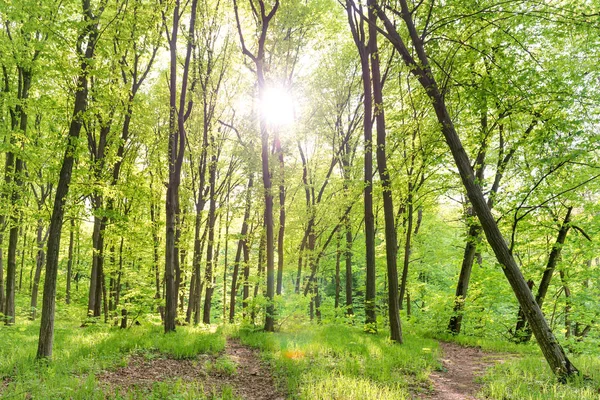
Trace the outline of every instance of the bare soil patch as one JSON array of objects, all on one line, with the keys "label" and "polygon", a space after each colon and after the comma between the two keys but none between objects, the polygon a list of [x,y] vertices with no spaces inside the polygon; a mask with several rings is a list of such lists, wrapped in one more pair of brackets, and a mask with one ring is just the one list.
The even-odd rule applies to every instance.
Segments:
[{"label": "bare soil patch", "polygon": [[432,393],[421,398],[436,400],[476,400],[475,396],[481,387],[480,383],[476,382],[476,378],[483,375],[486,369],[499,362],[503,362],[509,355],[504,354],[483,352],[480,348],[474,347],[464,347],[454,343],[444,342],[439,343],[442,353],[442,357],[443,371],[439,371],[433,372],[430,376],[434,389]]},{"label": "bare soil patch", "polygon": [[97,378],[101,385],[107,388],[108,393],[124,393],[136,389],[145,389],[150,390],[155,382],[165,382],[179,380],[185,383],[201,385],[206,395],[220,394],[225,386],[231,386],[235,394],[245,400],[276,400],[285,399],[285,395],[276,390],[272,375],[267,365],[261,362],[258,351],[243,345],[238,340],[228,340],[225,349],[225,356],[237,366],[235,372],[227,371],[214,367],[222,355],[210,355],[202,354],[193,359],[175,359],[158,354],[133,355],[129,357],[128,365],[98,374]]},{"label": "bare soil patch", "polygon": [[275,384],[273,377],[267,365],[261,361],[258,350],[243,345],[237,340],[229,340],[225,349],[228,357],[238,365],[237,374],[231,377],[236,393],[244,399],[251,400],[285,400],[285,394],[277,390]]}]

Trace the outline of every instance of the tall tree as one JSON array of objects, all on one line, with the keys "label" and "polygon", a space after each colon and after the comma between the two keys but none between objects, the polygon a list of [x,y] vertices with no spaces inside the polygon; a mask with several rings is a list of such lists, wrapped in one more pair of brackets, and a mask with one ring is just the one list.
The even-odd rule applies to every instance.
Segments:
[{"label": "tall tree", "polygon": [[50,358],[52,354],[54,331],[54,320],[59,251],[65,205],[71,181],[71,175],[75,158],[77,142],[82,126],[84,114],[87,108],[88,96],[88,83],[91,64],[95,56],[95,51],[99,36],[99,22],[106,5],[106,0],[101,1],[95,11],[92,7],[91,0],[82,0],[83,27],[78,39],[77,48],[77,54],[80,60],[80,69],[75,94],[73,114],[69,129],[65,151],[56,191],[49,231],[49,237],[47,246],[46,275],[44,285],[43,305],[37,354],[37,358]]},{"label": "tall tree", "polygon": [[187,103],[188,80],[191,58],[194,46],[196,16],[198,1],[192,0],[190,8],[189,30],[187,38],[186,52],[182,74],[179,102],[177,98],[178,88],[177,81],[179,64],[177,50],[178,35],[182,13],[180,0],[176,0],[172,20],[170,34],[167,28],[166,15],[163,16],[170,52],[169,103],[170,107],[169,122],[168,157],[169,172],[166,197],[166,225],[165,248],[165,281],[166,289],[165,296],[166,300],[164,326],[165,333],[174,331],[177,312],[178,290],[178,283],[175,278],[178,272],[179,245],[176,241],[176,234],[179,216],[179,190],[186,139],[185,123],[191,111],[192,102]]},{"label": "tall tree", "polygon": [[[273,202],[273,195],[271,191],[271,178],[269,164],[269,134],[265,115],[261,114],[260,121],[261,143],[262,175],[264,191],[264,213],[266,256],[266,268],[267,284],[266,291],[267,303],[264,329],[268,332],[274,332],[275,312],[274,301],[275,289],[274,243]],[[243,54],[254,63],[258,86],[258,99],[264,99],[267,87],[265,57],[265,47],[269,25],[279,7],[279,0],[276,0],[270,11],[267,11],[264,0],[257,0],[258,10],[253,1],[249,1],[253,13],[259,25],[256,53],[252,53],[246,46],[241,24],[237,0],[234,0],[234,11]]]},{"label": "tall tree", "polygon": [[373,211],[373,183],[372,140],[373,116],[373,100],[371,88],[371,71],[369,63],[369,59],[373,52],[374,39],[372,35],[367,38],[364,27],[364,20],[360,17],[363,8],[356,10],[352,1],[346,1],[346,8],[350,29],[359,53],[362,75],[364,99],[363,98],[364,112],[363,122],[364,138],[364,216],[365,231],[366,265],[365,323],[368,330],[376,331],[376,280],[375,257],[375,219]]},{"label": "tall tree", "polygon": [[[398,34],[397,28],[380,6],[376,4],[377,15],[383,22],[388,39],[400,54],[403,61],[421,85],[430,98],[443,134],[457,166],[461,179],[488,241],[494,252],[523,310],[541,349],[553,372],[562,380],[578,374],[578,370],[570,361],[554,336],[532,294],[486,202],[480,187],[477,183],[469,158],[458,135],[444,97],[440,90],[429,61],[422,37],[423,33],[418,32],[414,22],[414,15],[409,8],[406,0],[399,0],[400,8],[397,12],[409,34],[409,43]],[[413,58],[407,43],[411,46],[417,58]]]}]

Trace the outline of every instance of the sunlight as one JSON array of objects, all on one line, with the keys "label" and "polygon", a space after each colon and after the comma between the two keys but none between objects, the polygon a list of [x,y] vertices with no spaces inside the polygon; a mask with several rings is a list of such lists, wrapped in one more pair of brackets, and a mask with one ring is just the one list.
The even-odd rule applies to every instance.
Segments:
[{"label": "sunlight", "polygon": [[294,121],[295,114],[293,97],[289,91],[282,87],[268,87],[263,94],[260,105],[261,107],[261,113],[263,117],[269,125],[277,127],[291,125]]}]

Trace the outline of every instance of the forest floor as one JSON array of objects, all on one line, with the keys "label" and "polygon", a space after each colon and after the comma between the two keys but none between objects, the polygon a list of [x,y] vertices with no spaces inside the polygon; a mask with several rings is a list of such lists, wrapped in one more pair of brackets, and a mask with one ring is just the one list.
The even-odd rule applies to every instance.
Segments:
[{"label": "forest floor", "polygon": [[225,398],[224,393],[229,387],[236,398],[248,400],[285,400],[285,395],[277,391],[273,377],[266,363],[261,361],[259,350],[243,345],[236,339],[227,339],[224,355],[201,354],[192,359],[177,359],[154,353],[147,353],[130,356],[127,365],[96,375],[99,381],[111,394],[124,393],[140,389],[150,390],[156,382],[180,381],[186,384],[195,384],[208,396],[212,395]]},{"label": "forest floor", "polygon": [[512,355],[507,354],[484,352],[478,347],[466,347],[450,342],[439,342],[440,349],[442,350],[442,357],[443,371],[439,371],[431,373],[430,378],[434,387],[434,391],[425,398],[432,400],[476,400],[475,394],[481,389],[482,385],[477,378],[483,375],[487,369],[497,363],[501,363],[505,361],[507,357],[512,357]]}]

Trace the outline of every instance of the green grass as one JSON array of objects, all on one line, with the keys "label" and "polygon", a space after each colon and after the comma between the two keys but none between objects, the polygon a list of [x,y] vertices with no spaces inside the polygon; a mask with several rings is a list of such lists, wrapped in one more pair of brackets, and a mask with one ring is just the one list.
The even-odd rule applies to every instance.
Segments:
[{"label": "green grass", "polygon": [[[508,353],[504,362],[493,367],[481,379],[483,386],[479,394],[480,398],[509,400],[550,399],[596,400],[600,398],[600,359],[589,355],[569,356],[585,377],[563,385],[553,376],[535,343],[519,345],[502,340],[460,335],[456,336],[421,331],[419,326],[409,321],[403,325],[405,344],[399,345],[389,342],[386,329],[380,329],[380,334],[365,334],[361,328],[342,324],[315,325],[298,321],[286,325],[282,332],[268,334],[245,327],[226,326],[214,332],[202,328],[178,327],[177,332],[165,335],[158,320],[144,320],[142,325],[123,330],[100,323],[81,328],[81,321],[73,317],[79,311],[63,307],[56,326],[53,361],[39,363],[34,360],[39,330],[39,321],[32,322],[20,317],[13,327],[0,326],[0,398],[6,399],[236,399],[231,386],[225,386],[222,393],[205,393],[201,382],[177,380],[156,382],[150,387],[139,387],[125,392],[111,391],[97,382],[96,375],[104,371],[127,365],[129,354],[140,354],[150,359],[165,355],[178,359],[194,358],[201,353],[219,354],[223,351],[226,336],[238,336],[244,343],[261,349],[263,357],[269,361],[281,389],[292,399],[409,399],[430,389],[429,373],[440,368],[438,340],[453,341],[465,346],[478,346],[487,351]],[[231,376],[238,373],[237,365],[223,354],[204,364],[205,370]]]},{"label": "green grass", "polygon": [[273,365],[279,383],[292,399],[399,399],[410,398],[410,391],[416,392],[425,390],[429,387],[428,376],[431,370],[439,367],[436,341],[405,335],[405,345],[392,344],[387,338],[387,334],[366,334],[359,328],[337,324],[320,326],[312,325],[300,326],[293,330],[270,334],[241,329],[239,335],[243,343],[260,348]]},{"label": "green grass", "polygon": [[551,372],[544,359],[541,355],[526,355],[522,357],[511,359],[490,369],[483,379],[484,386],[480,393],[482,398],[509,400],[551,400],[555,399],[568,400],[598,400],[600,396],[600,359],[596,356],[571,356],[570,360],[582,371],[582,376],[574,379],[567,384],[558,383],[556,378]]},{"label": "green grass", "polygon": [[[20,318],[15,326],[10,327],[0,326],[0,335],[2,342],[0,349],[0,382],[6,382],[7,386],[0,395],[4,399],[20,399],[24,398],[47,399],[69,398],[76,399],[86,399],[105,398],[94,377],[100,371],[126,365],[129,353],[161,353],[177,359],[192,358],[201,353],[218,353],[224,349],[225,339],[221,332],[212,333],[198,328],[178,327],[177,332],[165,335],[161,326],[145,321],[142,325],[123,330],[100,323],[81,328],[80,321],[72,319],[59,320],[55,329],[55,335],[53,359],[47,362],[37,362],[35,358],[39,329],[39,320],[34,323]],[[120,398],[171,398],[175,399],[198,398],[202,392],[196,387],[175,382],[169,383],[157,383],[150,393],[141,391]]]}]

